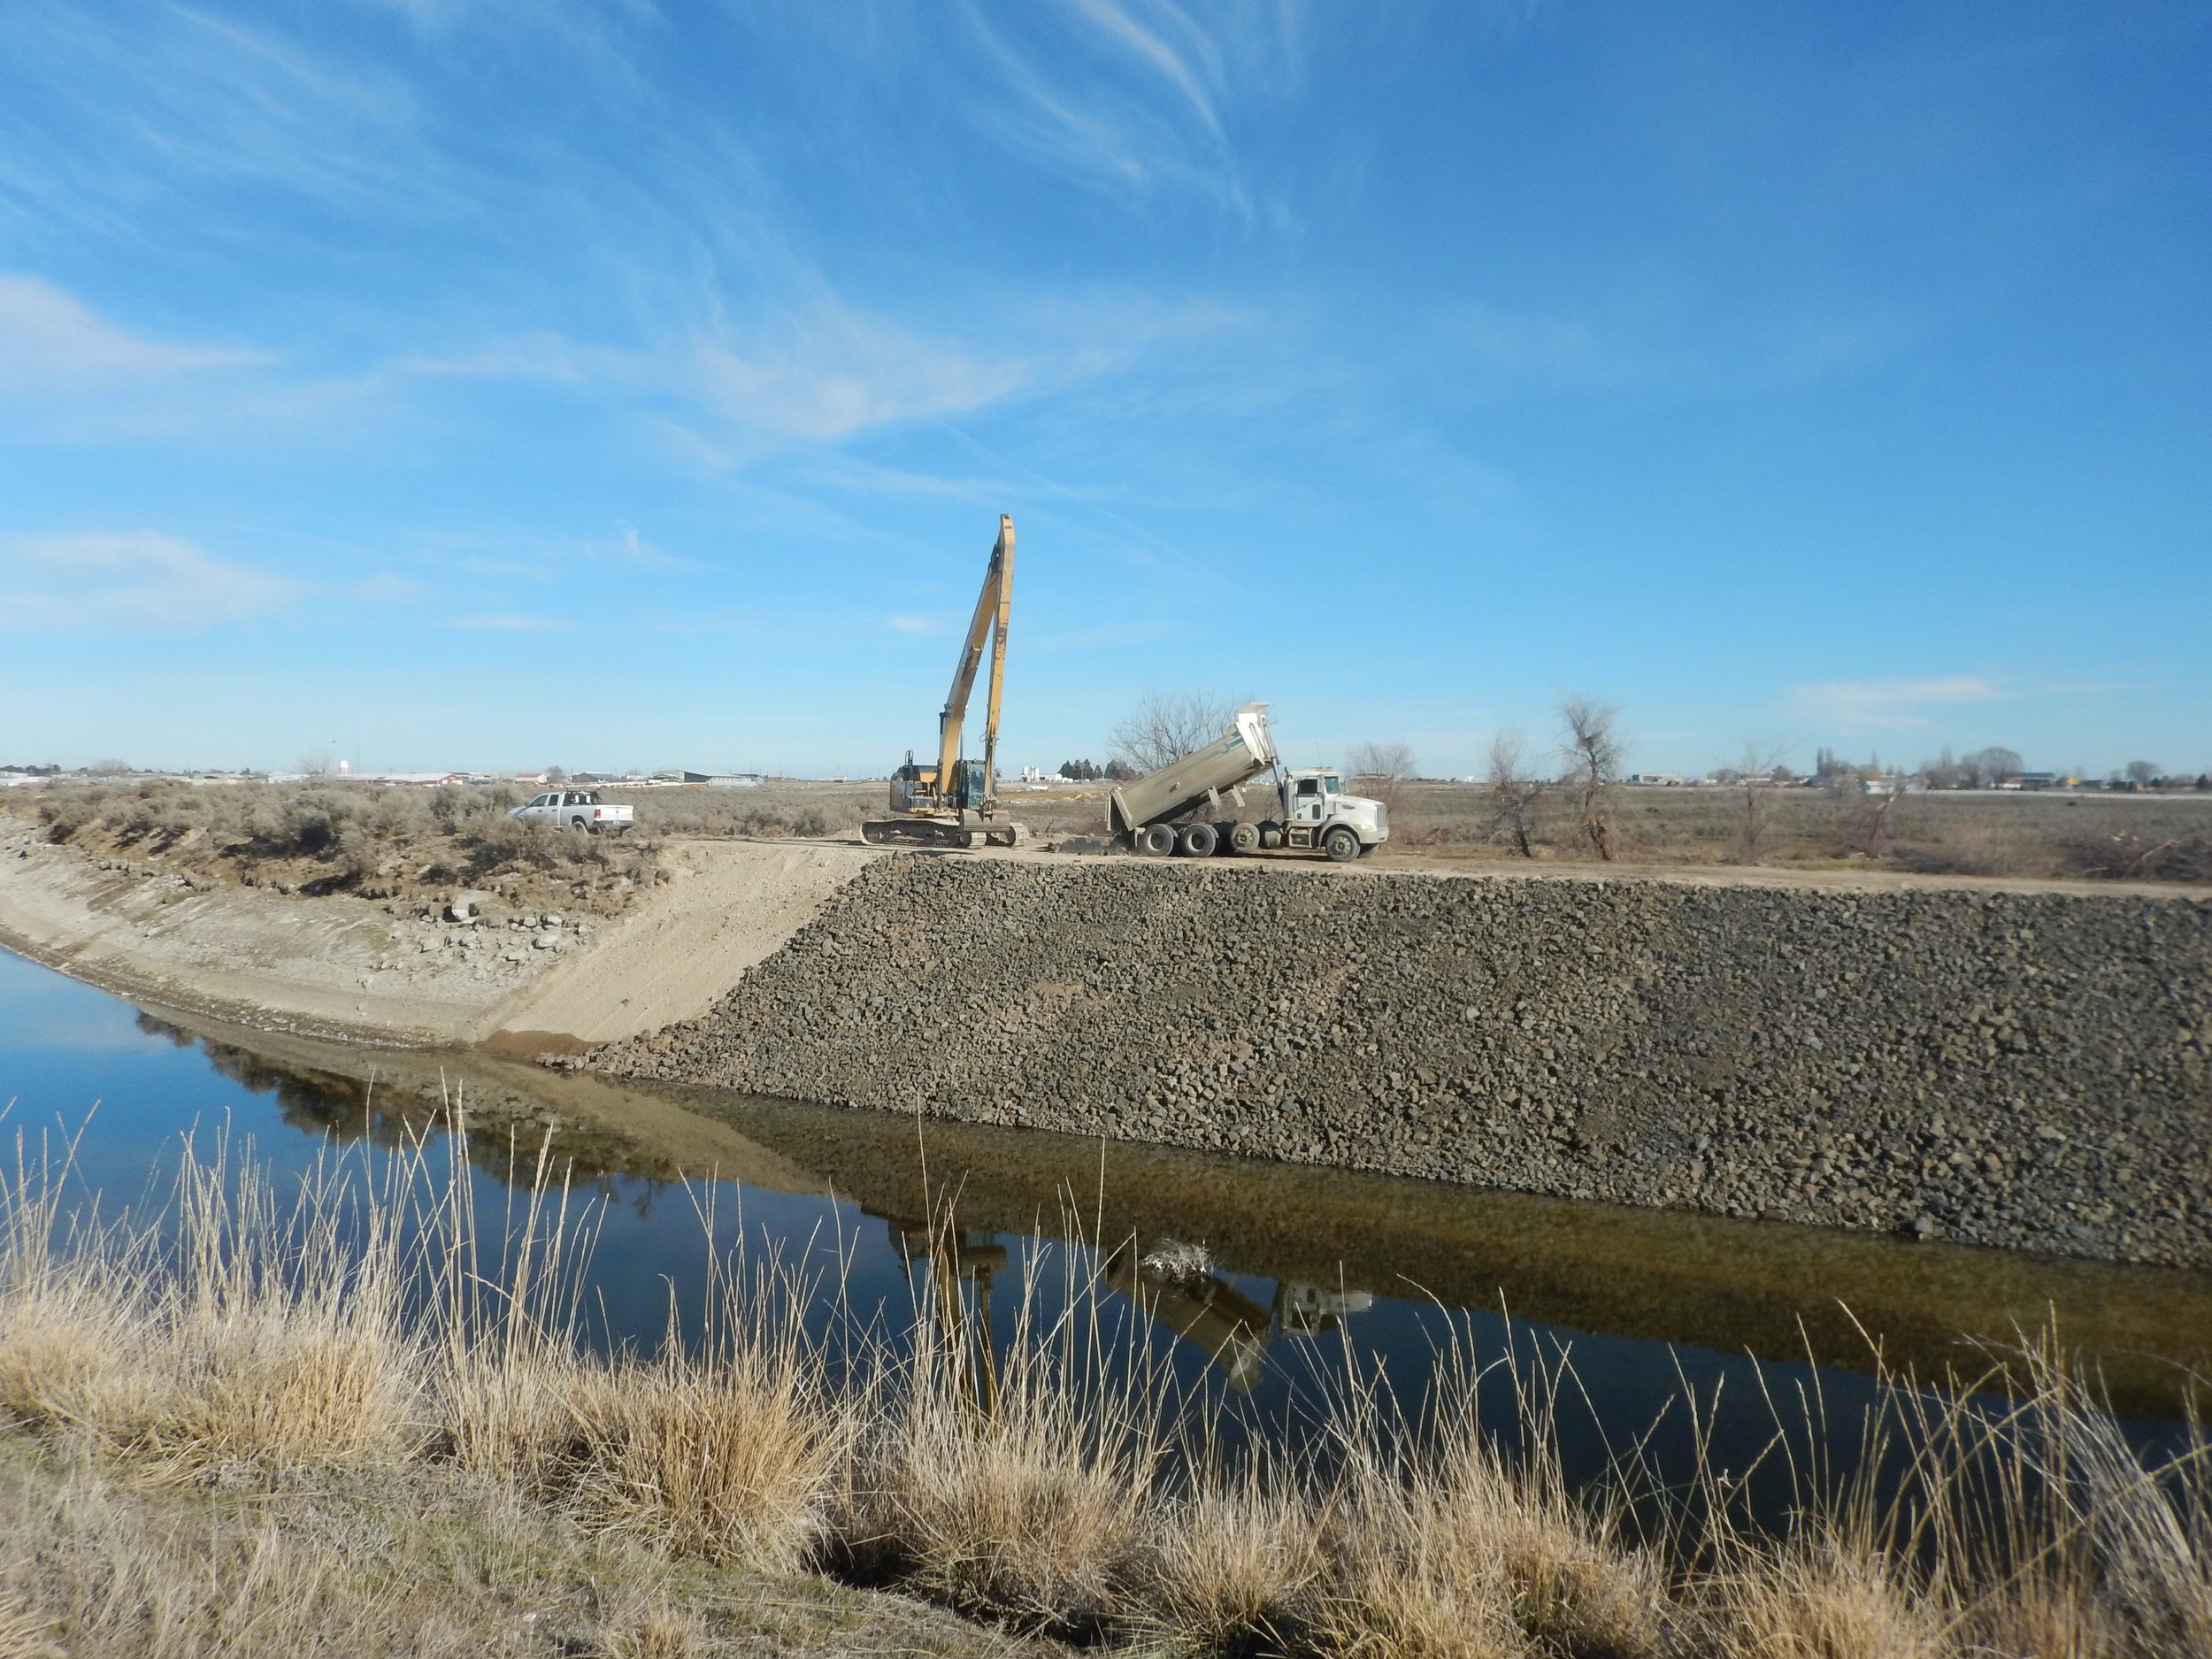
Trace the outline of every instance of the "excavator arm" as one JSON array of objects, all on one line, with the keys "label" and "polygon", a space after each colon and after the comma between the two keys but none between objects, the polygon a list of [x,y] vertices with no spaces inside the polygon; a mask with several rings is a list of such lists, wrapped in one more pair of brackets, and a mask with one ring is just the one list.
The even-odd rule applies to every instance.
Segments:
[{"label": "excavator arm", "polygon": [[[916,764],[912,751],[891,780],[890,817],[863,823],[862,836],[873,845],[1018,846],[1026,833],[1022,825],[1006,819],[995,810],[996,755],[1010,611],[1015,534],[1011,516],[1003,516],[940,721],[940,754],[934,771]],[[963,763],[960,749],[970,703],[987,647],[990,653],[982,759],[979,764]]]},{"label": "excavator arm", "polygon": [[998,537],[995,544],[956,671],[941,712],[938,789],[948,797],[952,793],[968,706],[987,642],[990,646],[991,664],[987,697],[982,797],[987,799],[995,793],[996,746],[1002,702],[1016,536],[1010,516],[1002,515]]}]

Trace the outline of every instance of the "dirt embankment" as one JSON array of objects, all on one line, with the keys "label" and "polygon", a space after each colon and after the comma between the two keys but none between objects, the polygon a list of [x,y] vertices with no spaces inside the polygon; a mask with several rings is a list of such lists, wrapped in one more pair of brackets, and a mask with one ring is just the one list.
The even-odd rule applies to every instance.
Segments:
[{"label": "dirt embankment", "polygon": [[646,891],[614,921],[493,904],[475,925],[457,925],[411,903],[335,895],[311,898],[208,882],[173,869],[50,845],[36,827],[0,819],[0,945],[122,995],[258,1027],[378,1042],[439,1048],[479,1043],[526,1054],[611,1040],[702,1012],[780,943],[874,854],[860,849],[811,843],[699,842],[669,849],[670,882]]},{"label": "dirt embankment", "polygon": [[707,1016],[604,1049],[590,1063],[606,1071],[838,1103],[1046,1128],[1616,1202],[1894,1231],[2133,1261],[2212,1266],[2212,901],[1992,892],[1824,890],[1663,882],[1296,876],[1278,867],[895,858],[872,865]]}]

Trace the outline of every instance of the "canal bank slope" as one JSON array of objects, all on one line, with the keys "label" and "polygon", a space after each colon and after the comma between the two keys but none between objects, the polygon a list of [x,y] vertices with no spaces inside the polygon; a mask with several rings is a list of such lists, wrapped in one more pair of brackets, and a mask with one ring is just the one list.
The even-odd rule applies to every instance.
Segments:
[{"label": "canal bank slope", "polygon": [[2212,906],[2203,898],[1694,885],[1655,879],[1556,880],[1354,875],[1282,866],[892,857],[869,864],[709,1013],[601,1049],[585,1064],[619,1074],[1553,1194],[2202,1268],[2212,1262]]},{"label": "canal bank slope", "polygon": [[877,853],[862,848],[812,842],[696,841],[671,847],[663,864],[670,878],[612,921],[542,926],[545,915],[489,905],[480,925],[462,928],[406,904],[336,895],[311,898],[207,882],[148,859],[88,856],[49,842],[37,826],[0,818],[0,946],[125,996],[258,1028],[378,1044],[445,1048],[480,1043],[518,1056],[580,1048],[702,1013],[780,944]]}]

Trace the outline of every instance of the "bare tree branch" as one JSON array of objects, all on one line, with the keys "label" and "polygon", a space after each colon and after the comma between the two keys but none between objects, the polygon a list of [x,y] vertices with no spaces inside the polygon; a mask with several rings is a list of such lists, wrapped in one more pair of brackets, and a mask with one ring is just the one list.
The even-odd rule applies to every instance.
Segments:
[{"label": "bare tree branch", "polygon": [[1615,858],[1615,837],[1611,824],[1611,786],[1617,780],[1624,745],[1617,730],[1617,710],[1578,695],[1566,695],[1560,699],[1559,710],[1564,731],[1563,751],[1567,765],[1566,780],[1577,789],[1585,837],[1600,859],[1609,862]]},{"label": "bare tree branch", "polygon": [[1970,787],[1993,787],[2019,774],[2024,765],[2019,753],[2001,746],[1991,746],[1968,754],[1961,758],[1959,765]]},{"label": "bare tree branch", "polygon": [[1141,773],[1153,772],[1180,759],[1223,734],[1234,715],[1234,705],[1217,695],[1202,692],[1165,693],[1148,692],[1133,714],[1111,730],[1112,755]]},{"label": "bare tree branch", "polygon": [[1352,747],[1348,757],[1348,768],[1354,784],[1395,811],[1401,786],[1415,774],[1415,758],[1409,747],[1402,743],[1365,742]]},{"label": "bare tree branch", "polygon": [[1778,743],[1761,744],[1747,739],[1739,765],[1732,769],[1732,780],[1740,792],[1740,806],[1733,848],[1734,862],[1752,865],[1760,864],[1771,850],[1774,835],[1774,813],[1779,786],[1776,777],[1787,745]]},{"label": "bare tree branch", "polygon": [[1493,840],[1509,840],[1521,856],[1534,857],[1532,841],[1543,786],[1530,775],[1522,740],[1517,733],[1501,733],[1494,738],[1490,749],[1487,778],[1490,816],[1486,831]]}]

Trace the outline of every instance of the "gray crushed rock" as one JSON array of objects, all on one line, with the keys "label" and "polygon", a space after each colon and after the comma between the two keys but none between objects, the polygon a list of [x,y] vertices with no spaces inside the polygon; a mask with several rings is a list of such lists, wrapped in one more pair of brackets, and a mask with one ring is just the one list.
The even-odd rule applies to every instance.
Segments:
[{"label": "gray crushed rock", "polygon": [[1240,864],[982,862],[905,855],[876,860],[705,1016],[599,1049],[585,1064],[618,1074],[1647,1206],[1676,1207],[2146,1263],[2212,1267],[2212,902],[1941,889],[1881,892],[1694,886],[1655,880],[1330,879]]}]

